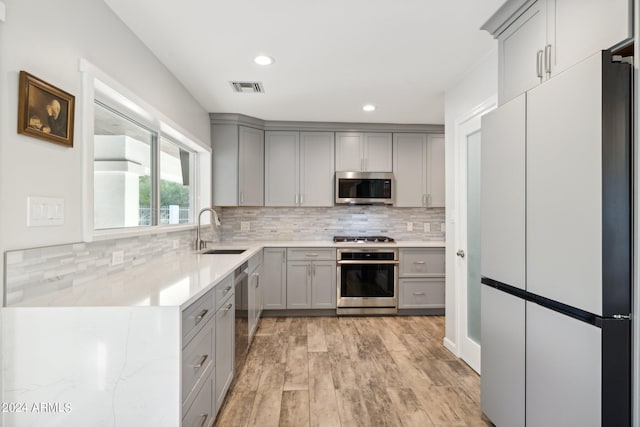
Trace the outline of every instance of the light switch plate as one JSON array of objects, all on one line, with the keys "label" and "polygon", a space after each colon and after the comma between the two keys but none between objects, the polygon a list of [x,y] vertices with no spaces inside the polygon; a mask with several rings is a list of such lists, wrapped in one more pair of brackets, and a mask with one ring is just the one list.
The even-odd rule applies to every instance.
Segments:
[{"label": "light switch plate", "polygon": [[424,223],[424,232],[430,232],[431,230],[431,228],[430,223]]},{"label": "light switch plate", "polygon": [[30,197],[27,198],[27,226],[30,227],[55,226],[60,225],[64,225],[64,199],[59,198],[39,197]]},{"label": "light switch plate", "polygon": [[413,222],[407,222],[407,231],[413,231]]},{"label": "light switch plate", "polygon": [[118,251],[113,251],[112,254],[112,263],[111,263],[113,266],[122,264],[124,259],[124,253],[123,249]]},{"label": "light switch plate", "polygon": [[248,221],[241,221],[241,231],[250,231],[250,222]]}]

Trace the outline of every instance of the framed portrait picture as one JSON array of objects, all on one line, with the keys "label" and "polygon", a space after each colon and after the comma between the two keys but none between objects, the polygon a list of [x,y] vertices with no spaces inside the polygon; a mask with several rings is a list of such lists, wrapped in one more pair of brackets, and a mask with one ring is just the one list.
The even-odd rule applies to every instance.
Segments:
[{"label": "framed portrait picture", "polygon": [[75,97],[68,93],[24,71],[20,71],[19,88],[18,133],[24,134],[69,147],[73,147],[74,109]]}]

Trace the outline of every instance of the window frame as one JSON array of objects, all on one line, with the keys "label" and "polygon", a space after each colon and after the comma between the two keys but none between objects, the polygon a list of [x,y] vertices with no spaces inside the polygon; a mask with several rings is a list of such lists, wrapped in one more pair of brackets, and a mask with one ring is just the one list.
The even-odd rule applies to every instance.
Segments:
[{"label": "window frame", "polygon": [[[86,143],[81,144],[83,160],[83,241],[87,242],[192,229],[196,226],[195,219],[200,208],[211,204],[211,146],[204,144],[159,111],[83,58],[80,62],[80,70],[83,76],[82,95],[78,100],[78,108],[82,117],[81,132]],[[94,112],[96,101],[128,120],[149,130],[155,134],[152,146],[152,197],[154,201],[153,215],[156,223],[148,226],[137,226],[94,230]],[[178,224],[160,224],[160,141],[161,137],[190,153],[190,180],[190,217],[188,223]]]}]

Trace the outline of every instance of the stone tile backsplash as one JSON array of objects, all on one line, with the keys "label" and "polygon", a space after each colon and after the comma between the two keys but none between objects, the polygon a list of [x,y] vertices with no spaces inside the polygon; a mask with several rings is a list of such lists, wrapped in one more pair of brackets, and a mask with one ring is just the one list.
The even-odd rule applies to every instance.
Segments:
[{"label": "stone tile backsplash", "polygon": [[[344,206],[327,208],[283,208],[269,207],[247,208],[222,208],[222,240],[230,242],[272,240],[329,240],[335,235],[386,235],[397,240],[429,241],[434,240],[442,241],[445,237],[443,230],[445,219],[445,208],[396,208],[381,206]],[[242,223],[248,223],[249,231],[243,231]],[[412,223],[414,230],[408,231],[407,223]],[[428,224],[429,231],[424,232],[424,224]]]},{"label": "stone tile backsplash", "polygon": [[[327,208],[226,208],[218,209],[222,223],[222,228],[203,227],[203,237],[207,240],[232,242],[272,240],[329,240],[335,235],[387,235],[398,240],[411,240],[415,241],[444,240],[446,234],[442,231],[445,220],[445,208],[397,208],[378,206],[346,206]],[[179,231],[85,243],[77,243],[5,252],[4,302],[7,306],[54,291],[74,286],[80,286],[95,279],[125,270],[159,257],[169,259],[191,249],[195,238],[195,230]],[[112,265],[112,253],[119,250],[124,252],[123,264]],[[413,231],[407,231],[407,225],[410,221],[413,225]],[[174,250],[174,243],[177,239],[178,248]],[[424,224],[428,224],[429,231],[425,231]],[[243,230],[243,224],[248,226],[248,230]]]}]

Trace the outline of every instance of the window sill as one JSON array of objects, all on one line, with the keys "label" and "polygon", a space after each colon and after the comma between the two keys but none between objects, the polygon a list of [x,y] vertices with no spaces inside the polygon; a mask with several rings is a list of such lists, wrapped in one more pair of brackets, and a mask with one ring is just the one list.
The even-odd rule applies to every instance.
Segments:
[{"label": "window sill", "polygon": [[132,237],[159,234],[195,229],[196,225],[193,223],[188,224],[157,226],[139,227],[128,229],[111,229],[94,231],[91,241],[100,241]]}]

